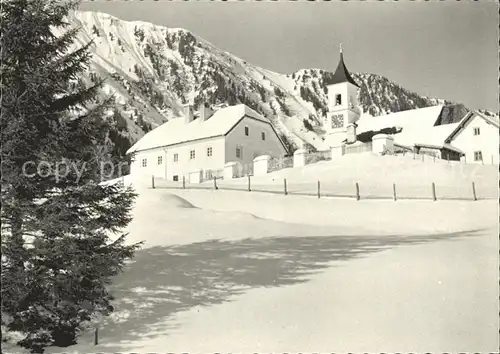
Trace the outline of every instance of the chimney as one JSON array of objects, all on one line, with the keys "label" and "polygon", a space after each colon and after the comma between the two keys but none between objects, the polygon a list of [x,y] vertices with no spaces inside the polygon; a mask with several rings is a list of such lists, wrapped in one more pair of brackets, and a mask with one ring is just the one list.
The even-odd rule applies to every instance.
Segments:
[{"label": "chimney", "polygon": [[187,124],[193,121],[193,113],[191,104],[188,104],[184,105],[184,111],[185,123]]},{"label": "chimney", "polygon": [[201,103],[199,106],[199,116],[200,122],[204,122],[205,121],[210,117],[213,112],[205,103]]}]

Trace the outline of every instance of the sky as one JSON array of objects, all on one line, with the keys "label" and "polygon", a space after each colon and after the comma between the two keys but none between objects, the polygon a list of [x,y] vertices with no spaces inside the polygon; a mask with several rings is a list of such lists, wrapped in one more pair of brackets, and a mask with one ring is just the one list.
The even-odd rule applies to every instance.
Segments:
[{"label": "sky", "polygon": [[441,98],[462,103],[473,109],[487,109],[498,112],[498,4],[493,1],[411,1],[388,2],[370,1],[295,2],[283,1],[234,1],[224,2],[129,0],[96,0],[82,2],[80,10],[105,12],[125,20],[140,20],[172,28],[184,28],[209,41],[216,46],[258,66],[281,73],[291,73],[302,68],[318,68],[334,71],[339,59],[339,44],[342,43],[346,66],[350,71],[378,74],[384,76],[405,88],[423,95]]}]

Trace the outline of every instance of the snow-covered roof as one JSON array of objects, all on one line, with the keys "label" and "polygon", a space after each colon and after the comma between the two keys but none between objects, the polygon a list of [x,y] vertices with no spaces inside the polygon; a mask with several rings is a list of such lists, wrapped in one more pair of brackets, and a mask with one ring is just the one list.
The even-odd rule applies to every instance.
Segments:
[{"label": "snow-covered roof", "polygon": [[173,145],[196,140],[225,135],[245,116],[247,116],[270,124],[269,120],[245,105],[240,103],[239,105],[226,107],[216,111],[214,114],[204,121],[196,119],[187,124],[184,117],[173,119],[163,124],[157,128],[149,132],[128,150],[127,154],[138,151]]},{"label": "snow-covered roof", "polygon": [[450,144],[446,143],[444,144],[437,145],[429,144],[416,144],[416,146],[421,147],[435,149],[442,150],[440,149],[445,149],[457,152],[457,153],[464,154],[464,152],[460,149]]},{"label": "snow-covered roof", "polygon": [[406,146],[412,146],[416,144],[424,144],[438,146],[443,146],[447,137],[455,130],[459,123],[446,124],[437,126],[434,126],[444,105],[435,106],[398,112],[376,117],[368,116],[364,116],[357,122],[358,126],[357,131],[358,134],[368,131],[378,131],[385,128],[396,127],[402,128],[401,132],[393,135],[395,143]]},{"label": "snow-covered roof", "polygon": [[459,122],[456,123],[446,124],[432,127],[427,137],[419,137],[419,141],[416,141],[416,143],[425,144],[433,144],[442,146],[448,144],[445,144],[445,140],[455,129],[459,124]]}]

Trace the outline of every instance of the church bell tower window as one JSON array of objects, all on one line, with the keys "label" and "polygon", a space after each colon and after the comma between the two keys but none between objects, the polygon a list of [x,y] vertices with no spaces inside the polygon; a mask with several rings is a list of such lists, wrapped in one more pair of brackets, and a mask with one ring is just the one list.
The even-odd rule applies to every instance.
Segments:
[{"label": "church bell tower window", "polygon": [[335,105],[341,105],[342,103],[341,94],[336,94],[335,97]]}]

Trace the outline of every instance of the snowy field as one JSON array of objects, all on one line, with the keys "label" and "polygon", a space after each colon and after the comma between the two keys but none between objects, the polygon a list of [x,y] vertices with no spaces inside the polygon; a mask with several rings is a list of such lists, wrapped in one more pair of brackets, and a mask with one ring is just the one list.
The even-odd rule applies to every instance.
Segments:
[{"label": "snowy field", "polygon": [[[467,164],[456,161],[434,160],[428,156],[416,155],[414,160],[412,154],[404,156],[378,156],[371,153],[349,154],[332,161],[324,161],[297,168],[289,168],[277,171],[264,176],[252,176],[250,183],[252,191],[268,191],[278,193],[284,193],[284,179],[286,179],[288,193],[313,195],[317,195],[317,182],[320,181],[320,192],[322,196],[356,197],[356,187],[354,183],[358,182],[360,197],[364,199],[393,199],[393,183],[396,188],[396,198],[401,199],[433,199],[432,184],[434,182],[437,199],[473,199],[472,181],[475,185],[476,197],[480,199],[498,199],[498,165]],[[230,180],[220,180],[216,182],[220,189],[248,190],[248,181],[247,177]],[[167,182],[157,179],[155,183],[156,187],[181,187],[182,183]],[[187,188],[213,188],[213,180],[200,184],[187,184]],[[151,177],[144,179],[143,183],[151,186]]]},{"label": "snowy field", "polygon": [[[99,325],[99,344],[94,346],[92,333],[82,334],[78,345],[66,349],[48,348],[49,353],[135,352],[139,353],[174,352],[178,353],[225,352],[253,353],[258,352],[493,352],[498,350],[498,204],[496,200],[462,201],[440,200],[436,202],[425,200],[355,200],[217,190],[181,190],[151,189],[138,186],[139,196],[134,209],[128,242],[145,241],[144,247],[113,284],[117,312]],[[15,352],[10,348],[4,348],[3,352]]]}]

